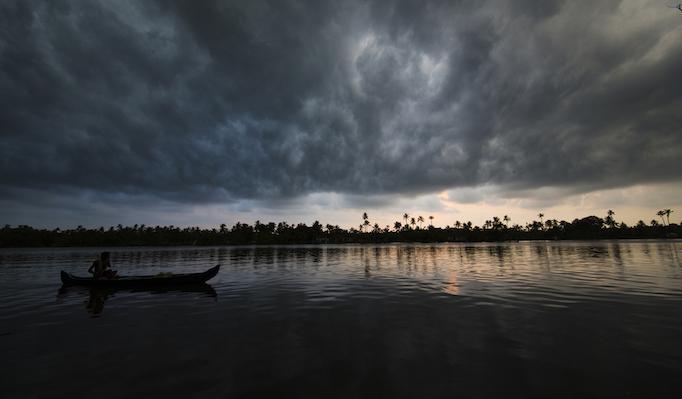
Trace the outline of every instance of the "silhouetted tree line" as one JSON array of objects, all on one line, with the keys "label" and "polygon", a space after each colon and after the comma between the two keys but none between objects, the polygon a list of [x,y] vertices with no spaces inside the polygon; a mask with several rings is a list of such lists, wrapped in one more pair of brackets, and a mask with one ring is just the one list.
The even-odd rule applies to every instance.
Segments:
[{"label": "silhouetted tree line", "polygon": [[23,225],[14,228],[7,224],[0,231],[0,247],[109,247],[113,246],[252,245],[338,243],[433,242],[475,242],[498,241],[625,239],[675,238],[682,234],[682,226],[669,223],[670,209],[658,212],[663,222],[652,220],[649,225],[640,220],[634,227],[616,221],[611,210],[605,219],[595,216],[590,216],[570,222],[549,219],[543,220],[544,214],[539,214],[540,221],[534,221],[523,226],[516,224],[509,226],[511,219],[495,217],[481,226],[475,226],[470,222],[462,223],[458,221],[453,225],[442,228],[433,226],[433,216],[429,217],[431,224],[423,227],[424,217],[411,218],[407,213],[403,217],[405,224],[397,222],[391,227],[382,228],[377,224],[371,225],[367,214],[363,214],[363,223],[357,228],[343,229],[336,225],[323,225],[316,221],[311,227],[303,223],[292,225],[285,222],[264,224],[257,220],[253,225],[238,223],[229,228],[223,223],[219,228],[203,229],[196,227],[179,228],[172,225],[168,227],[137,225],[125,228],[120,223],[117,227],[90,229],[79,226],[75,229],[63,230],[57,228],[53,230],[37,229]]}]

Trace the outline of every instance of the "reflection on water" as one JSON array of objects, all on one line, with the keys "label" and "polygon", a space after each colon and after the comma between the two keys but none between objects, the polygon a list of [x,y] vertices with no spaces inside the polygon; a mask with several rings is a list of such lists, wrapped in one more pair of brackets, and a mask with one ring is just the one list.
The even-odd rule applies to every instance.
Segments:
[{"label": "reflection on water", "polygon": [[208,286],[154,290],[107,290],[60,286],[60,269],[82,276],[102,249],[0,250],[0,352],[5,393],[11,397],[81,396],[134,397],[169,395],[184,397],[417,397],[446,398],[519,397],[680,397],[679,379],[682,375],[682,269],[679,258],[681,241],[604,241],[477,244],[179,248],[112,248],[112,264],[124,274],[199,272],[219,263],[224,266]]},{"label": "reflection on water", "polygon": [[89,296],[90,298],[86,306],[87,309],[95,315],[98,315],[103,310],[104,306],[104,302],[108,299],[109,295],[115,294],[114,290],[101,289],[95,288],[89,288]]},{"label": "reflection on water", "polygon": [[62,286],[58,292],[58,297],[61,299],[71,296],[81,296],[85,297],[86,291],[89,298],[85,307],[91,313],[95,316],[99,315],[102,311],[105,303],[110,297],[115,299],[117,292],[138,293],[148,293],[152,295],[175,293],[198,293],[205,297],[210,297],[217,301],[217,292],[208,284],[202,283],[200,284],[187,284],[167,285],[152,287],[141,287],[120,289],[105,287]]}]

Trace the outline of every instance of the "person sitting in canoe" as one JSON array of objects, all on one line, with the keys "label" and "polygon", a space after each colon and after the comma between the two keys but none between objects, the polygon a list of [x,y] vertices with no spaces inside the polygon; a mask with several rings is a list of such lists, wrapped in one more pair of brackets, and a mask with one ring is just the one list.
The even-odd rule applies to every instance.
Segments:
[{"label": "person sitting in canoe", "polygon": [[88,272],[93,274],[93,279],[101,279],[102,277],[110,279],[118,278],[117,271],[111,270],[110,257],[110,252],[103,252],[98,260],[94,261],[92,265],[88,270]]}]

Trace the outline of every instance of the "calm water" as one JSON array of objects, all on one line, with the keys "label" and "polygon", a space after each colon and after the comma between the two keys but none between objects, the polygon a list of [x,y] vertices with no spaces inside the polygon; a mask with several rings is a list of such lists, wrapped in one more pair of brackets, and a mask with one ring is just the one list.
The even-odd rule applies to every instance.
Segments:
[{"label": "calm water", "polygon": [[241,397],[438,398],[489,398],[682,397],[682,241],[609,241],[490,244],[178,248],[112,248],[112,262],[120,274],[155,274],[159,272],[199,272],[221,263],[221,273],[202,289],[166,291],[92,291],[86,288],[61,289],[59,270],[83,275],[101,249],[0,250],[0,378],[4,397],[185,397],[236,398]]}]

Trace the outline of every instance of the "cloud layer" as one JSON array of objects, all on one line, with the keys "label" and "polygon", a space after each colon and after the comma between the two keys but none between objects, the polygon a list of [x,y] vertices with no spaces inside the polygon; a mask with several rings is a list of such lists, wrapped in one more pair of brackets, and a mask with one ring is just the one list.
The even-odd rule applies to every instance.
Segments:
[{"label": "cloud layer", "polygon": [[510,195],[544,187],[560,187],[568,193],[682,180],[676,164],[682,151],[682,45],[682,16],[654,1],[449,1],[197,1],[160,1],[152,2],[124,1],[10,1],[0,4],[0,197],[20,204],[25,193],[102,192],[190,204],[227,203],[244,200],[276,201],[319,193],[359,196],[412,196],[483,185],[502,186]]}]

